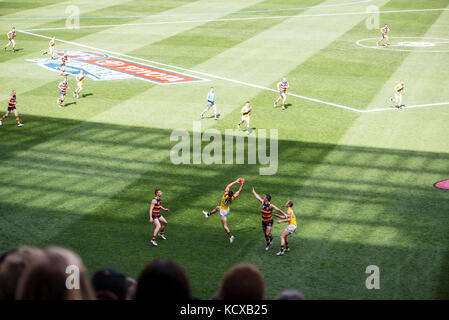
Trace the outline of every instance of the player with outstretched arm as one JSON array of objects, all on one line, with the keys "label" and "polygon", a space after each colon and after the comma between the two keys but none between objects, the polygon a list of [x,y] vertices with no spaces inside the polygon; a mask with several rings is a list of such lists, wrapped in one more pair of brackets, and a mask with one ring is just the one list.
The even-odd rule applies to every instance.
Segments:
[{"label": "player with outstretched arm", "polygon": [[[265,238],[266,242],[266,246],[265,250],[269,250],[272,243],[273,237],[271,233],[273,222],[273,215],[279,218],[287,218],[286,213],[271,203],[271,195],[265,194],[263,199],[258,195],[253,186],[252,191],[254,196],[262,205],[261,213],[262,219],[262,228]],[[272,210],[280,212],[283,216],[273,213],[272,214]]]},{"label": "player with outstretched arm", "polygon": [[[243,188],[244,183],[244,179],[239,178],[226,186],[225,190],[220,203],[220,206],[216,206],[214,209],[209,212],[203,210],[203,214],[204,214],[206,218],[219,211],[220,211],[221,222],[224,229],[229,237],[230,243],[234,242],[234,236],[227,225],[227,216],[230,211],[230,206],[239,195]],[[238,191],[234,193],[231,189],[231,187],[240,182],[240,187]]]},{"label": "player with outstretched arm", "polygon": [[297,228],[296,216],[292,208],[293,207],[293,203],[290,199],[286,202],[287,212],[286,219],[282,220],[278,220],[278,224],[285,222],[289,223],[285,229],[282,233],[280,237],[281,244],[280,251],[276,254],[279,256],[284,255],[286,251],[287,252],[290,252],[290,249],[288,245],[288,236],[295,232]]}]

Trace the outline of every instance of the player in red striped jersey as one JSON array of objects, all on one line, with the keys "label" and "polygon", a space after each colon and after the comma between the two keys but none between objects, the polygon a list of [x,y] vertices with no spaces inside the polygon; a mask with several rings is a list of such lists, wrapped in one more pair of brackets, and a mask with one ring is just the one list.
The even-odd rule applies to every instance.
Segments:
[{"label": "player in red striped jersey", "polygon": [[67,77],[64,77],[62,82],[59,83],[58,87],[60,90],[60,97],[58,100],[58,107],[61,107],[63,102],[64,102],[66,94],[67,89],[69,88],[67,80]]},{"label": "player in red striped jersey", "polygon": [[287,89],[289,88],[289,84],[286,77],[284,76],[282,81],[277,84],[277,88],[280,94],[280,95],[276,100],[274,103],[274,107],[276,107],[278,102],[282,99],[282,110],[286,109],[285,108],[286,94]]},{"label": "player in red striped jersey", "polygon": [[162,199],[161,201],[162,191],[159,189],[155,189],[155,198],[153,198],[150,205],[149,214],[149,222],[155,224],[155,228],[154,231],[153,236],[150,242],[155,246],[158,246],[156,239],[157,235],[164,240],[167,238],[164,236],[164,232],[167,225],[168,224],[164,217],[161,214],[161,210],[169,212],[169,209],[162,206]]},{"label": "player in red striped jersey", "polygon": [[15,27],[12,27],[11,31],[8,32],[7,35],[9,41],[5,47],[4,48],[4,52],[11,44],[12,46],[12,51],[15,52],[15,48],[16,44],[14,39],[16,36],[16,34]]},{"label": "player in red striped jersey", "polygon": [[[266,250],[269,250],[271,246],[273,238],[271,233],[273,222],[273,215],[279,218],[283,219],[287,217],[286,213],[271,203],[271,196],[268,194],[265,195],[263,199],[257,194],[254,188],[252,188],[252,192],[255,197],[262,205],[261,213],[262,217],[262,227],[266,242]],[[272,210],[280,212],[283,216],[273,213],[272,214]]]},{"label": "player in red striped jersey", "polygon": [[3,120],[7,117],[8,117],[11,111],[13,111],[15,115],[18,127],[22,127],[23,125],[24,124],[20,123],[20,119],[18,115],[18,113],[16,109],[16,102],[17,104],[16,97],[16,92],[14,89],[8,99],[8,108],[6,113],[1,117],[0,122],[0,127],[3,123]]},{"label": "player in red striped jersey", "polygon": [[68,56],[66,51],[64,51],[63,56],[61,58],[61,66],[56,68],[56,69],[61,70],[61,71],[60,75],[64,76],[65,74],[66,68],[66,64],[68,61]]},{"label": "player in red striped jersey", "polygon": [[389,44],[389,38],[387,34],[390,30],[390,29],[388,25],[389,24],[385,24],[383,28],[379,29],[381,30],[381,37],[376,44],[376,46],[379,46],[381,42],[385,40],[385,42],[384,46],[388,46]]}]

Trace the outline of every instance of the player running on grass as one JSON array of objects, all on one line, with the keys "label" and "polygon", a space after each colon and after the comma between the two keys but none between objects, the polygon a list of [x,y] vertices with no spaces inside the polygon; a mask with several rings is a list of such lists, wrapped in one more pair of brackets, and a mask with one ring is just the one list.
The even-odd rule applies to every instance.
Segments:
[{"label": "player running on grass", "polygon": [[240,129],[240,125],[244,123],[245,121],[247,124],[246,133],[249,134],[250,122],[250,117],[252,110],[252,108],[249,101],[246,101],[245,106],[241,109],[240,113],[242,114],[241,121],[237,124],[237,128]]},{"label": "player running on grass", "polygon": [[64,77],[62,82],[59,83],[58,87],[60,90],[60,97],[57,101],[58,103],[58,107],[61,107],[63,102],[64,102],[66,94],[67,89],[69,88],[67,80],[67,77]]},{"label": "player running on grass", "polygon": [[297,228],[297,226],[296,217],[292,208],[294,203],[290,200],[288,200],[286,204],[287,210],[287,212],[286,219],[282,220],[278,220],[278,224],[285,222],[289,223],[285,229],[282,233],[280,237],[281,244],[280,251],[276,254],[279,256],[284,255],[286,251],[287,252],[290,252],[290,249],[288,245],[288,236],[295,232]]},{"label": "player running on grass", "polygon": [[9,41],[5,47],[4,48],[4,52],[11,44],[12,46],[12,51],[15,52],[15,48],[16,44],[14,39],[16,36],[16,34],[15,27],[12,27],[11,32],[10,30],[7,34],[7,38],[8,36]]},{"label": "player running on grass", "polygon": [[77,88],[73,93],[73,97],[79,98],[79,94],[82,90],[83,88],[83,84],[86,78],[86,76],[83,72],[83,70],[80,70],[80,73],[76,76],[77,84]]},{"label": "player running on grass", "polygon": [[61,58],[61,66],[56,68],[56,69],[61,70],[61,74],[60,75],[64,76],[65,74],[66,68],[66,64],[68,60],[68,56],[66,51],[64,51],[63,56]]},{"label": "player running on grass", "polygon": [[[231,243],[234,241],[234,236],[231,232],[227,225],[227,216],[230,211],[230,206],[233,202],[239,195],[243,188],[244,179],[240,178],[235,181],[228,184],[225,190],[221,200],[220,206],[216,206],[214,209],[209,212],[203,210],[203,213],[205,216],[207,218],[218,211],[220,211],[220,215],[222,224],[224,229],[228,235]],[[232,185],[240,183],[240,188],[235,194],[231,189]]]},{"label": "player running on grass", "polygon": [[390,102],[394,102],[393,101],[397,104],[396,105],[395,107],[400,109],[401,108],[405,105],[402,104],[402,95],[405,91],[405,85],[404,80],[401,79],[399,83],[394,87],[395,95],[393,100],[393,97],[390,97]]},{"label": "player running on grass", "polygon": [[161,195],[162,197],[162,191],[159,189],[155,189],[155,198],[153,198],[150,205],[149,214],[149,222],[155,224],[155,228],[153,234],[153,236],[150,242],[155,246],[158,246],[156,239],[157,235],[164,240],[167,238],[164,235],[165,229],[168,223],[162,215],[160,211],[163,210],[169,213],[169,209],[162,206]]},{"label": "player running on grass", "polygon": [[276,100],[274,103],[274,107],[276,107],[278,102],[282,99],[282,110],[286,109],[285,108],[286,94],[287,89],[289,88],[289,84],[286,77],[284,76],[282,81],[277,84],[277,88],[280,94],[280,95]]},{"label": "player running on grass", "polygon": [[381,42],[385,40],[385,42],[384,46],[388,46],[389,44],[389,38],[387,34],[390,30],[390,29],[387,23],[384,27],[380,29],[381,33],[381,37],[376,44],[376,46],[379,46]]},{"label": "player running on grass", "polygon": [[0,122],[0,127],[2,124],[4,119],[9,116],[10,112],[13,111],[15,115],[18,127],[22,127],[23,125],[20,121],[17,110],[16,109],[16,102],[17,104],[16,97],[16,92],[14,89],[8,99],[8,108],[6,113],[1,117]]},{"label": "player running on grass", "polygon": [[205,109],[203,111],[200,116],[202,118],[204,118],[204,114],[211,108],[213,108],[214,112],[214,120],[218,120],[216,108],[216,104],[215,103],[216,99],[214,89],[212,86],[210,89],[210,91],[207,96],[207,105]]},{"label": "player running on grass", "polygon": [[[271,204],[271,196],[268,194],[265,195],[263,199],[258,195],[253,186],[252,191],[254,196],[258,201],[262,203],[261,215],[262,217],[262,227],[266,242],[266,249],[264,250],[269,250],[271,246],[273,238],[271,233],[273,222],[273,215],[279,218],[287,218],[287,214],[280,209],[275,206],[276,205]],[[279,214],[272,213],[272,210],[275,210],[283,214],[283,216],[277,215]]]},{"label": "player running on grass", "polygon": [[55,59],[55,39],[56,39],[54,35],[49,42],[49,47],[48,51],[46,51],[42,54],[46,55],[44,54],[49,54],[51,55],[51,59]]}]

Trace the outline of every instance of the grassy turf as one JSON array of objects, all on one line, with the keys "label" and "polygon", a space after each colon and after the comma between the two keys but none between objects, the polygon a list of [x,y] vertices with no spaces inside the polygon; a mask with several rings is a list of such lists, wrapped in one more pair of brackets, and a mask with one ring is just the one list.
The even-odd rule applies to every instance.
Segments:
[{"label": "grassy turf", "polygon": [[[286,111],[272,108],[275,93],[217,79],[203,83],[161,86],[138,80],[86,81],[84,93],[91,94],[62,109],[56,107],[58,75],[25,60],[40,58],[48,40],[18,33],[17,42],[20,50],[14,54],[9,51],[0,55],[1,96],[6,99],[12,87],[18,91],[18,109],[26,126],[17,128],[9,117],[0,128],[1,145],[0,160],[0,252],[23,244],[43,246],[55,244],[72,248],[81,255],[91,273],[103,267],[113,267],[136,278],[147,261],[156,258],[170,258],[181,264],[189,277],[194,295],[207,300],[215,293],[224,272],[234,263],[249,262],[261,269],[266,281],[268,298],[274,298],[282,289],[297,288],[309,299],[414,299],[448,298],[448,231],[449,193],[431,186],[437,181],[447,178],[449,110],[446,106],[419,109],[360,114],[290,97]],[[366,29],[364,16],[349,15],[330,18],[325,17],[211,22],[35,32],[96,47],[271,87],[286,73],[292,92],[362,109],[387,108],[392,86],[405,74],[410,90],[406,95],[406,103],[415,104],[449,101],[449,81],[442,73],[441,66],[449,63],[447,53],[422,54],[364,49],[355,45],[356,40],[378,36],[378,31]],[[251,121],[254,128],[279,129],[279,168],[274,176],[259,176],[260,165],[173,165],[170,160],[170,134],[174,128],[184,128],[190,131],[203,107],[205,95],[211,85],[216,87],[221,121],[203,120],[202,127],[223,130],[236,127],[242,102],[249,99],[256,108]],[[229,1],[223,6],[205,1],[116,1],[110,3],[98,2],[83,6],[82,15],[94,16],[223,12],[212,17],[221,19],[280,15],[293,16],[318,13],[364,11],[370,3],[387,10],[448,7],[448,1],[438,0],[423,6],[422,1],[378,1],[350,6],[252,14],[224,13],[230,11],[298,7],[297,1],[253,1],[243,4],[239,1]],[[290,239],[292,252],[283,257],[275,256],[283,226],[274,226],[275,244],[271,251],[265,252],[259,217],[260,206],[250,193],[252,185],[260,193],[271,193],[275,205],[282,206],[288,198],[294,200],[300,228]],[[415,13],[381,14],[381,24],[386,20],[392,25],[392,36],[442,37],[449,20],[445,11]],[[237,239],[231,246],[216,215],[205,220],[200,211],[216,205],[226,184],[240,176],[246,179],[245,191],[232,207],[229,224]],[[148,244],[153,227],[148,223],[148,205],[155,187],[162,188],[164,205],[169,207],[167,240],[155,249]],[[64,16],[65,4],[46,0],[39,9],[34,2],[23,1],[3,12],[1,16]],[[140,22],[203,19],[189,16],[142,19],[81,19],[81,26]],[[381,271],[381,290],[366,290],[365,267],[378,264]],[[64,20],[27,22],[17,21],[19,29],[64,27]],[[335,4],[336,1],[304,1],[304,6]],[[13,22],[0,19],[0,25],[5,32]],[[79,49],[71,45],[58,43],[58,49]]]}]

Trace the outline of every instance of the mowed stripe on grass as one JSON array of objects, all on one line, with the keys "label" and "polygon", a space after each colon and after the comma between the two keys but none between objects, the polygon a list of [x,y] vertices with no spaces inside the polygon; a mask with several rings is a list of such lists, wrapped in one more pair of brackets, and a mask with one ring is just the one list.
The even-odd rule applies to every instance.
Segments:
[{"label": "mowed stripe on grass", "polygon": [[[114,267],[136,277],[144,263],[155,257],[174,258],[185,268],[192,282],[195,294],[202,298],[211,298],[225,269],[236,262],[252,262],[262,269],[266,278],[269,298],[273,298],[282,289],[292,286],[301,290],[310,298],[365,298],[417,297],[407,284],[421,272],[429,282],[420,293],[424,298],[433,297],[437,276],[431,277],[422,271],[427,261],[439,255],[441,235],[434,234],[425,248],[417,250],[417,244],[424,234],[431,232],[434,221],[445,222],[443,215],[434,213],[438,203],[446,199],[441,193],[436,196],[419,184],[411,184],[411,197],[407,190],[408,180],[401,182],[415,166],[420,169],[419,181],[427,180],[429,176],[444,173],[447,157],[443,154],[419,153],[298,142],[300,135],[289,130],[292,141],[281,141],[279,173],[273,177],[259,177],[256,166],[174,166],[167,161],[169,130],[91,122],[78,125],[62,118],[59,124],[72,129],[32,151],[5,163],[15,171],[3,169],[0,174],[7,177],[11,189],[19,191],[23,203],[30,203],[24,208],[11,199],[2,203],[2,212],[11,211],[18,214],[4,226],[12,230],[1,234],[7,240],[0,243],[57,244],[69,246],[79,252],[92,272],[101,267]],[[292,238],[293,254],[280,261],[273,250],[265,254],[260,224],[259,205],[250,194],[249,183],[241,197],[233,206],[229,224],[238,237],[236,243],[230,246],[216,216],[205,220],[200,211],[216,204],[226,183],[238,176],[244,176],[260,193],[271,192],[275,203],[280,206],[298,190],[294,199],[301,229]],[[146,221],[149,200],[154,185],[165,190],[164,203],[172,209],[169,219],[168,241],[155,250],[147,246],[152,227]],[[309,118],[303,117],[300,131],[309,131],[305,138],[324,142],[338,140],[352,123],[355,117],[327,119],[335,114],[315,111],[315,117],[332,121],[343,128],[333,137],[329,129],[321,137],[309,128],[317,125]],[[386,279],[385,290],[368,292],[364,287],[366,265],[374,263],[372,257],[381,257],[374,262],[381,264]],[[413,222],[414,230],[410,231],[408,210],[417,210],[429,202],[430,216]],[[247,95],[253,97],[256,105],[271,107],[271,96],[256,90]],[[413,206],[407,206],[394,216],[390,214],[396,199],[413,201]],[[51,129],[54,119],[34,118],[44,132]],[[402,257],[415,263],[400,274]],[[260,127],[280,127],[267,113],[267,120]],[[198,99],[204,99],[208,84],[198,89]],[[187,92],[180,92],[178,99],[192,99]],[[289,79],[299,78],[297,71],[289,71]],[[276,247],[281,227],[275,225]],[[294,126],[293,107],[287,114]],[[224,121],[216,126],[222,130],[230,121]],[[149,95],[148,100],[134,101],[147,104],[153,97]],[[288,135],[281,129],[281,139]],[[389,283],[394,278],[396,289]],[[114,122],[118,122],[122,115],[118,114]],[[117,93],[111,92],[111,101]],[[14,130],[12,126],[1,129]],[[210,59],[206,54],[201,59]]]}]

